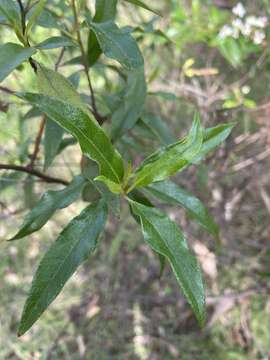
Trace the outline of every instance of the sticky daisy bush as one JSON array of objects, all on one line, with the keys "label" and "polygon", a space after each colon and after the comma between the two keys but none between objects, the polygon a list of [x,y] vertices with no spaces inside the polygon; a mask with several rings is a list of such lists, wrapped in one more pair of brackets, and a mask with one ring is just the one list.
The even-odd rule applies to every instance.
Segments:
[{"label": "sticky daisy bush", "polygon": [[[121,218],[121,205],[124,201],[129,205],[130,213],[141,229],[143,238],[160,260],[161,268],[168,262],[182,291],[200,324],[204,324],[206,318],[204,289],[201,271],[180,227],[165,213],[155,206],[156,202],[183,207],[194,220],[214,237],[218,238],[219,230],[206,207],[195,196],[171,181],[170,177],[200,162],[229,136],[234,125],[229,123],[210,128],[203,128],[198,112],[194,117],[193,122],[185,137],[177,140],[161,118],[147,110],[146,101],[148,94],[145,65],[141,41],[149,35],[169,41],[166,35],[158,29],[141,25],[121,27],[121,18],[128,7],[134,12],[143,10],[156,19],[161,15],[157,9],[149,7],[149,3],[135,0],[93,0],[90,9],[87,1],[80,0],[56,1],[50,0],[30,1],[0,0],[0,24],[13,33],[12,42],[3,42],[0,46],[0,73],[1,89],[26,110],[23,116],[29,118],[40,117],[40,128],[34,140],[34,149],[30,156],[30,161],[17,159],[11,164],[0,164],[0,170],[19,172],[51,184],[51,189],[45,192],[23,220],[20,227],[9,241],[17,241],[40,230],[57,211],[62,211],[83,196],[88,203],[63,229],[43,257],[35,273],[18,328],[18,336],[27,332],[59,294],[68,280],[82,263],[96,250],[110,212]],[[50,169],[56,157],[77,142],[81,148],[81,173],[75,174],[71,181],[51,176]],[[16,72],[22,68],[34,74],[36,92],[18,92],[6,87],[11,73]],[[142,137],[146,141],[155,139],[155,146],[144,159],[139,155]],[[35,41],[38,28],[53,29],[54,36]],[[55,61],[49,67],[43,60],[50,51],[54,51]],[[112,73],[117,91],[107,87],[108,72]],[[87,84],[87,92],[81,93],[77,90],[80,80]],[[68,77],[64,76],[68,67],[78,69]],[[37,155],[43,159],[43,169],[37,168]],[[242,19],[246,14],[239,6],[235,10]],[[100,84],[98,92],[92,78],[92,73]],[[132,133],[140,134],[131,142]]]}]

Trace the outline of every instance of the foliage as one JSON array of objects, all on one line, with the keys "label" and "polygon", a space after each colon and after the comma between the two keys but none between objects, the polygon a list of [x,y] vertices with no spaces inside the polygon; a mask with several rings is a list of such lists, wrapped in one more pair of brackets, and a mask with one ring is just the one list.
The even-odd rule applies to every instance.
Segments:
[{"label": "foliage", "polygon": [[[80,264],[95,250],[105,226],[108,211],[119,214],[120,200],[129,203],[131,216],[140,224],[145,241],[159,257],[162,266],[168,261],[182,290],[201,325],[205,324],[205,297],[202,276],[196,259],[191,252],[181,228],[166,215],[152,204],[147,196],[160,199],[167,204],[183,206],[195,220],[211,234],[218,238],[218,229],[205,206],[194,196],[167,179],[202,160],[228,137],[234,125],[230,123],[204,129],[199,116],[196,112],[189,134],[177,140],[166,130],[163,120],[148,116],[146,66],[141,49],[147,50],[146,41],[149,33],[158,39],[162,38],[166,46],[171,42],[166,34],[151,28],[151,20],[142,29],[118,25],[115,20],[119,6],[125,5],[137,7],[149,12],[160,13],[141,1],[124,1],[96,0],[93,17],[85,1],[0,1],[1,22],[14,32],[14,42],[0,45],[0,81],[22,66],[28,66],[27,71],[34,70],[36,93],[26,87],[23,92],[17,92],[4,88],[19,105],[28,106],[27,118],[41,116],[41,122],[29,163],[25,165],[25,158],[21,163],[16,159],[13,164],[0,165],[0,169],[22,171],[48,182],[66,185],[64,189],[45,193],[26,217],[18,232],[11,240],[22,238],[38,230],[59,210],[71,205],[87,187],[97,197],[77,216],[67,225],[43,257],[33,280],[17,333],[22,336],[34,324],[55,298]],[[59,153],[68,149],[74,142],[79,144],[81,149],[81,172],[70,181],[48,175],[55,158]],[[144,160],[136,154],[131,155],[134,144],[143,155],[145,150],[138,141],[129,146],[128,139],[139,129],[143,132],[145,140],[154,140],[155,148]],[[39,27],[56,29],[56,34],[39,42],[35,40],[36,31]],[[44,172],[36,169],[36,162],[44,134]],[[54,70],[45,63],[46,52],[56,50]],[[62,71],[64,67],[78,66],[84,72],[72,73],[68,78]],[[76,88],[78,81],[84,81],[88,87],[88,93],[81,94]],[[104,85],[97,94],[92,77],[93,73]],[[194,18],[200,15],[199,2],[194,2]],[[30,151],[26,142],[26,154]],[[72,139],[65,134],[72,135]]]}]

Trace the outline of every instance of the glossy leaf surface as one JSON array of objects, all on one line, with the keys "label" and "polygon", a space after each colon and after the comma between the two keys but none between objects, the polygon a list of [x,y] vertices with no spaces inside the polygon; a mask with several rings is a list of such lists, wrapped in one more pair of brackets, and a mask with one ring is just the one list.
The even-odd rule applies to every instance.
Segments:
[{"label": "glossy leaf surface", "polygon": [[61,233],[57,239],[52,245],[41,261],[34,277],[29,295],[24,308],[18,332],[19,336],[23,334],[30,328],[53,301],[61,291],[65,284],[77,269],[89,256],[96,248],[99,236],[104,228],[107,215],[107,209],[102,200],[85,208],[80,215],[74,218]]},{"label": "glossy leaf surface", "polygon": [[194,219],[201,225],[210,233],[214,236],[217,237],[219,233],[218,227],[215,223],[208,210],[199,199],[184,189],[180,187],[176,184],[170,181],[164,181],[151,184],[145,189],[154,196],[159,199],[163,202],[172,205],[179,205],[185,208]]},{"label": "glossy leaf surface", "polygon": [[162,149],[145,159],[145,160],[136,171],[134,182],[132,187],[140,187],[145,186],[153,182],[160,181],[172,175],[186,167],[199,152],[201,148],[203,139],[203,130],[200,123],[199,117],[196,116],[189,134],[183,139]]},{"label": "glossy leaf surface", "polygon": [[203,143],[199,153],[196,156],[191,162],[195,164],[204,159],[206,155],[224,142],[230,134],[235,125],[235,123],[228,123],[226,124],[221,124],[215,127],[209,128],[204,130],[203,139]]},{"label": "glossy leaf surface", "polygon": [[131,205],[133,212],[139,216],[143,234],[145,240],[153,250],[167,259],[171,266],[178,282],[184,294],[192,308],[200,324],[204,324],[205,320],[205,298],[201,272],[198,266],[196,259],[191,253],[188,247],[182,232],[176,224],[170,220],[168,216],[164,214],[159,210],[151,207],[146,206],[130,200]]},{"label": "glossy leaf surface", "polygon": [[80,144],[83,153],[90,158],[98,163],[100,170],[100,175],[102,175],[117,183],[121,183],[124,171],[123,161],[117,150],[114,149],[108,137],[103,130],[92,117],[84,112],[78,107],[66,102],[61,101],[55,98],[37,94],[33,94],[28,93],[18,95],[23,99],[36,106],[50,118],[56,122],[75,137]]},{"label": "glossy leaf surface", "polygon": [[96,23],[91,21],[87,18],[87,23],[91,30],[94,31],[100,46],[103,52],[106,56],[115,60],[119,62],[123,66],[129,70],[133,70],[141,68],[144,64],[144,61],[138,46],[135,40],[131,36],[131,35],[122,29],[119,28],[113,21],[109,21],[101,23]]}]

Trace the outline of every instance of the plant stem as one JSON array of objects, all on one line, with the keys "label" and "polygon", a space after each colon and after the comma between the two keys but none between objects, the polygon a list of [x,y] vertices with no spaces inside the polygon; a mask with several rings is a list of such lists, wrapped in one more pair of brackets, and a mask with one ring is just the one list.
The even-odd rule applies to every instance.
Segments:
[{"label": "plant stem", "polygon": [[42,137],[45,127],[46,121],[46,117],[44,114],[41,119],[41,122],[39,130],[35,140],[35,144],[33,154],[32,153],[31,160],[29,166],[30,169],[33,169],[35,161],[39,152]]},{"label": "plant stem", "polygon": [[75,25],[77,37],[77,39],[80,49],[82,57],[82,61],[84,69],[84,71],[86,75],[89,88],[91,96],[93,110],[93,114],[98,122],[101,124],[103,123],[105,119],[100,115],[97,109],[94,91],[89,73],[89,69],[88,62],[85,50],[82,41],[80,30],[79,18],[75,0],[71,0],[71,4],[72,6]]},{"label": "plant stem", "polygon": [[26,15],[25,10],[23,4],[21,0],[17,0],[18,5],[19,5],[21,16],[21,22],[23,35],[25,35],[26,26],[25,25]]},{"label": "plant stem", "polygon": [[0,86],[0,91],[1,91],[8,94],[13,95],[16,93],[12,90],[6,87]]},{"label": "plant stem", "polygon": [[[24,46],[30,46],[26,32],[26,16],[27,10],[25,9],[21,0],[17,0],[18,5],[19,5],[21,16],[21,20],[22,32],[24,40]],[[35,61],[34,61],[31,56],[29,59],[29,62],[31,66],[35,73],[37,72],[37,67]]]},{"label": "plant stem", "polygon": [[14,165],[4,164],[0,164],[0,170],[12,170],[17,171],[24,172],[37,177],[48,183],[58,183],[63,185],[67,185],[70,183],[69,182],[63,179],[52,177],[41,172],[37,170],[29,168],[29,167]]}]

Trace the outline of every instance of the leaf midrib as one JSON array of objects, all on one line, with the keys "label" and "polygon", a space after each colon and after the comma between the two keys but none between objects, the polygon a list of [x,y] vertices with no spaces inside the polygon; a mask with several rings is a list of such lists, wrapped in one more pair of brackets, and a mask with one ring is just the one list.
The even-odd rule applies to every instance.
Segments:
[{"label": "leaf midrib", "polygon": [[[71,248],[67,255],[63,260],[58,267],[56,272],[54,274],[48,281],[46,286],[43,290],[37,301],[32,309],[29,314],[28,318],[31,317],[36,308],[39,306],[42,299],[42,297],[47,290],[51,282],[53,282],[58,275],[60,271],[67,261],[67,260],[71,255],[74,249],[78,246],[80,242],[84,242],[84,241],[80,239],[78,240],[77,240]],[[95,250],[96,244],[95,245],[93,251]]]},{"label": "leaf midrib", "polygon": [[[119,46],[117,42],[115,42],[113,38],[108,35],[102,28],[98,27],[98,29],[102,34],[102,35],[114,44],[124,56],[125,59],[131,69],[135,67],[131,64],[130,63],[129,58],[132,58],[134,62],[138,64],[141,62],[136,61],[136,58],[130,56],[126,53],[125,53],[124,49],[120,46]],[[95,24],[94,26],[93,26],[91,22],[90,23],[90,24],[93,30],[93,27],[95,31],[96,32]],[[120,31],[122,29],[116,29]],[[96,33],[97,38],[98,38],[98,35]],[[101,44],[100,46],[102,47]],[[119,35],[118,33],[117,35]]]},{"label": "leaf midrib", "polygon": [[[196,299],[193,295],[192,291],[189,286],[185,279],[182,276],[182,280],[179,275],[175,270],[174,267],[175,266],[172,266],[173,271],[175,274],[175,275],[180,283],[182,282],[186,284],[184,285],[188,288],[191,295],[193,307],[194,305],[197,309],[198,313],[200,313],[200,309],[199,311],[198,306],[196,303]],[[158,235],[158,236],[163,242],[163,238],[156,227],[150,222],[149,222],[145,216],[144,215],[145,220],[152,228]],[[170,251],[166,239],[164,239],[166,246],[169,251],[168,251],[171,255],[175,263],[176,264],[177,264],[177,260],[173,253],[173,252]],[[166,257],[171,263],[173,265],[172,262],[168,257],[168,255],[163,253],[162,255]],[[185,292],[184,289],[183,291]],[[140,214],[139,216],[141,216]]]},{"label": "leaf midrib", "polygon": [[[81,134],[84,139],[85,137],[86,142],[89,142],[96,150],[104,160],[105,163],[107,164],[111,171],[116,177],[117,182],[118,182],[120,185],[121,181],[117,173],[103,154],[93,141],[84,134],[80,128],[78,128],[71,123],[73,122],[69,122],[70,127],[71,127]],[[93,158],[89,152],[88,150],[87,154],[92,158]],[[62,123],[60,124],[64,127],[69,131],[70,130],[66,127],[62,125]],[[38,107],[42,109],[42,106],[38,105]],[[96,132],[97,131],[100,129],[96,128]],[[82,111],[81,109],[77,107],[80,111]],[[90,120],[93,124],[93,122],[91,119]],[[78,140],[80,144],[79,137],[78,139]],[[76,106],[73,106],[72,104],[72,106],[76,108]],[[58,122],[56,119],[55,121],[58,123]],[[52,115],[51,118],[54,118]],[[102,174],[105,175],[106,177],[106,174]],[[86,115],[85,112],[84,114]],[[105,133],[104,135],[106,136]],[[101,168],[101,165],[100,166]]]}]

